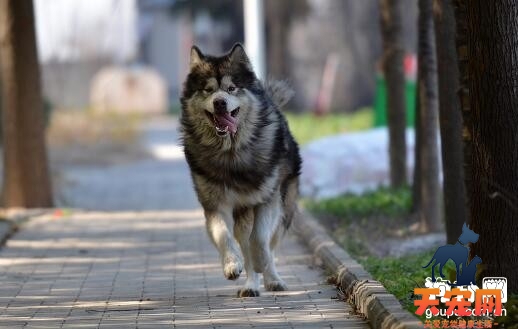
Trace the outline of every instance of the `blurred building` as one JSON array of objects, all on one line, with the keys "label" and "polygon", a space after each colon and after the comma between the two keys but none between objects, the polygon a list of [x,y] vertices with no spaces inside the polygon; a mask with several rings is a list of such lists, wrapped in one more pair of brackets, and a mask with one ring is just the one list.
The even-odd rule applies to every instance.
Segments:
[{"label": "blurred building", "polygon": [[187,15],[173,17],[171,10],[171,1],[167,0],[138,0],[137,4],[138,12],[137,27],[138,25],[138,62],[144,64],[154,67],[163,77],[166,81],[170,98],[178,99],[181,87],[180,84],[188,70],[188,66],[189,52],[185,49],[189,49],[192,39],[192,32],[191,23]]},{"label": "blurred building", "polygon": [[39,58],[42,66],[42,75],[44,94],[47,100],[57,108],[66,108],[83,109],[89,105],[90,82],[95,73],[108,64],[115,63],[121,65],[133,62],[137,51],[136,14],[135,0],[96,0],[80,1],[58,0],[49,1],[45,0],[35,0],[35,11]]}]

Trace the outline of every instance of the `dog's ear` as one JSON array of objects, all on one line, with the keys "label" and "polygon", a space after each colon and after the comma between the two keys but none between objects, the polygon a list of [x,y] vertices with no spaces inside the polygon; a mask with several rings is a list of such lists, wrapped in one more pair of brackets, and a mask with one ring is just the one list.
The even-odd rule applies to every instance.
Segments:
[{"label": "dog's ear", "polygon": [[192,46],[190,54],[190,67],[191,69],[198,65],[202,63],[203,55],[197,46]]},{"label": "dog's ear", "polygon": [[250,71],[253,71],[252,65],[243,47],[240,43],[236,43],[233,47],[228,55],[231,63],[241,63],[245,64]]}]

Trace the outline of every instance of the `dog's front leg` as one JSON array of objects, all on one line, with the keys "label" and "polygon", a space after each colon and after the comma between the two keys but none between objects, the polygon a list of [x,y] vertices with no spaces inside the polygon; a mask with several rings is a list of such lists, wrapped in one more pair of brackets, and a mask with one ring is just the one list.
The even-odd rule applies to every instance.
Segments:
[{"label": "dog's front leg", "polygon": [[219,251],[221,256],[224,275],[228,280],[236,280],[240,275],[243,269],[243,261],[239,249],[233,236],[233,221],[231,209],[219,209],[215,211],[205,211],[206,223],[208,234]]},{"label": "dog's front leg", "polygon": [[253,212],[249,208],[238,213],[234,213],[234,221],[235,219],[234,232],[235,236],[241,247],[244,259],[244,265],[247,277],[244,287],[238,291],[238,297],[252,297],[259,296],[259,285],[260,281],[259,274],[253,270],[252,258],[250,248],[250,238],[253,227]]}]

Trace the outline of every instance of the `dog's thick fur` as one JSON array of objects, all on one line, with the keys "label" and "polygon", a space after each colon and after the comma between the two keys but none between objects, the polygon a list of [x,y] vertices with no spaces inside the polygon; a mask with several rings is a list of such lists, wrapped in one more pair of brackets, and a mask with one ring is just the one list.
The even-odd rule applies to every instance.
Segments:
[{"label": "dog's thick fur", "polygon": [[301,163],[298,147],[288,129],[288,124],[278,108],[287,102],[292,95],[292,91],[282,82],[263,83],[256,78],[249,60],[242,46],[237,43],[228,54],[218,57],[204,55],[194,46],[191,51],[190,72],[187,77],[181,99],[182,109],[181,126],[184,149],[198,198],[204,210],[209,235],[221,255],[224,276],[231,280],[238,279],[244,267],[248,276],[244,288],[237,291],[240,297],[259,296],[259,273],[263,273],[265,289],[271,291],[287,290],[286,285],[279,276],[275,268],[273,251],[297,211],[298,181]]}]

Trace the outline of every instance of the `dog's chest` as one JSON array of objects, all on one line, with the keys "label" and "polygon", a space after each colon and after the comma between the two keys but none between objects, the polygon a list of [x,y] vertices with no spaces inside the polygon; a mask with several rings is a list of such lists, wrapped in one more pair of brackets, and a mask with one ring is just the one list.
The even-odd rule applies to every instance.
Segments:
[{"label": "dog's chest", "polygon": [[226,203],[232,206],[252,206],[266,202],[270,200],[275,194],[279,188],[279,171],[277,167],[270,176],[268,176],[262,184],[253,189],[246,191],[230,188],[225,188],[224,193],[225,204]]}]

